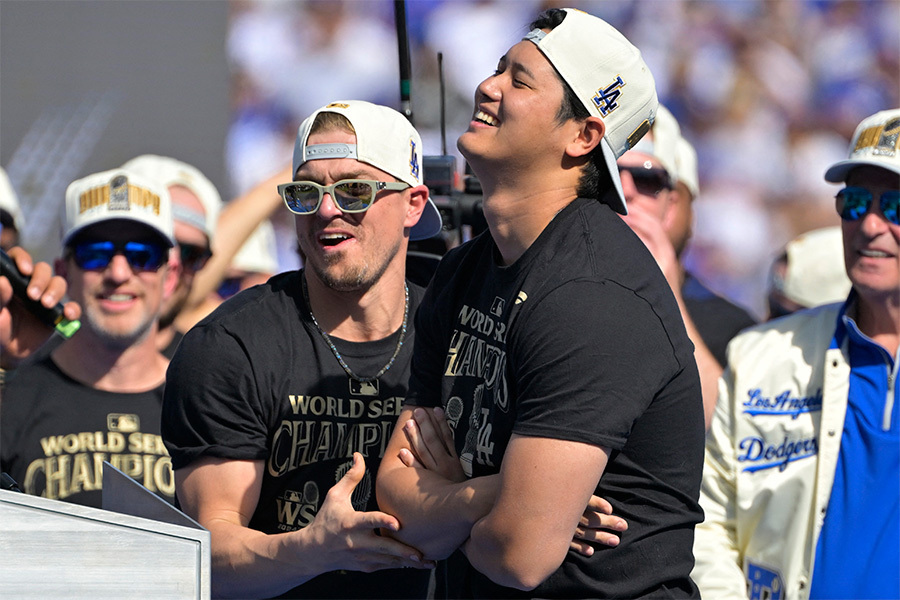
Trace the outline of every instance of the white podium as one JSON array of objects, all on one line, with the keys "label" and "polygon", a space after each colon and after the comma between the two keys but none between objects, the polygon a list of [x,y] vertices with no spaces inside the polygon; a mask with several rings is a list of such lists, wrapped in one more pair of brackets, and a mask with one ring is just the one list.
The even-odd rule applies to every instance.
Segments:
[{"label": "white podium", "polygon": [[47,499],[0,489],[0,597],[22,599],[28,598],[115,599],[131,598],[174,599],[208,599],[210,595],[210,534],[185,515],[107,464],[104,469],[104,507],[131,513],[126,514]]}]

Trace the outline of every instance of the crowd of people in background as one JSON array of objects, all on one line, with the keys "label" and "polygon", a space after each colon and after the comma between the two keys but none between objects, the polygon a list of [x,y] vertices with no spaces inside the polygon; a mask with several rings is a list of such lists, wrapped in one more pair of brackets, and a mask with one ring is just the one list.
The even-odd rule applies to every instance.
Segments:
[{"label": "crowd of people in background", "polygon": [[[696,203],[696,234],[684,262],[702,280],[761,319],[766,317],[765,289],[769,267],[781,247],[804,231],[836,224],[830,204],[831,188],[816,175],[841,156],[858,121],[882,108],[896,105],[900,82],[900,32],[896,3],[882,0],[669,1],[579,0],[564,3],[536,0],[419,0],[407,3],[412,65],[412,106],[414,122],[422,134],[426,155],[441,154],[438,66],[437,52],[443,53],[448,152],[456,154],[454,138],[464,130],[469,119],[472,89],[495,68],[495,58],[524,33],[516,27],[547,6],[572,6],[597,15],[615,26],[639,47],[656,79],[660,101],[670,109],[698,153],[702,192]],[[337,98],[361,98],[399,108],[398,54],[392,2],[257,2],[246,0],[234,4],[228,43],[236,110],[228,140],[227,160],[236,194],[269,174],[293,142],[295,126],[311,109]],[[283,268],[297,266],[289,224],[275,222]],[[380,47],[379,53],[358,52],[360,45]],[[327,60],[329,77],[320,75]],[[283,77],[286,68],[297,77]]]},{"label": "crowd of people in background", "polygon": [[[52,268],[16,245],[23,221],[16,195],[0,169],[0,243],[30,285],[14,299],[9,277],[0,279],[2,465],[28,493],[98,507],[105,459],[210,529],[214,596],[498,597],[528,592],[554,597],[884,597],[900,594],[900,443],[900,127],[897,20],[890,2],[573,2],[580,11],[547,2],[410,2],[410,30],[421,88],[434,88],[437,75],[421,57],[444,51],[450,119],[467,119],[451,139],[481,185],[486,232],[461,246],[450,239],[426,177],[424,154],[440,145],[430,92],[417,129],[396,109],[396,54],[359,53],[360,44],[393,49],[392,13],[379,2],[235,2],[228,50],[234,66],[235,118],[226,148],[235,190],[228,201],[196,167],[171,157],[146,154],[72,182],[65,195],[61,251]],[[71,340],[41,345],[50,328],[22,295],[82,322]],[[412,242],[443,239],[447,254],[429,265],[423,286],[410,278]],[[654,553],[653,569],[633,569]]]}]

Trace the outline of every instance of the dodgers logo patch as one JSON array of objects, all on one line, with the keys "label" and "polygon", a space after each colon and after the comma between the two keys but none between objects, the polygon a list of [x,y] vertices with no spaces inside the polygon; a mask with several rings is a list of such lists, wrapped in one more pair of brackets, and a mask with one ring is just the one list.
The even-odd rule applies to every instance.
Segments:
[{"label": "dodgers logo patch", "polygon": [[604,88],[597,90],[596,94],[592,97],[592,101],[598,108],[601,113],[604,117],[619,107],[617,101],[622,92],[621,89],[625,84],[621,76],[617,76],[611,84]]}]

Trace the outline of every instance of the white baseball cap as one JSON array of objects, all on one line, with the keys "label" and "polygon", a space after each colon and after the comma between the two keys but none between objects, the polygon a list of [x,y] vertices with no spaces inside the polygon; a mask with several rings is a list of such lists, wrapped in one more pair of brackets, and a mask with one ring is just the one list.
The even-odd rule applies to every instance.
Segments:
[{"label": "white baseball cap", "polygon": [[90,175],[71,183],[66,190],[66,205],[65,226],[62,244],[65,248],[81,230],[97,223],[113,220],[128,220],[146,225],[160,235],[169,247],[174,247],[173,226],[170,196],[166,187],[153,180],[122,168],[118,168]]},{"label": "white baseball cap", "polygon": [[538,29],[533,30],[523,38],[534,43],[573,91],[591,115],[600,117],[604,122],[606,130],[601,146],[608,170],[616,188],[619,202],[611,208],[622,214],[628,214],[616,163],[617,158],[633,147],[650,128],[655,118],[658,102],[654,79],[639,50],[617,30],[601,19],[577,9],[565,8],[565,19],[548,33]]},{"label": "white baseball cap", "polygon": [[24,226],[24,219],[18,199],[17,195],[4,169],[0,166],[0,208],[7,212],[13,220],[13,226],[17,231],[21,232]]},{"label": "white baseball cap", "polygon": [[858,166],[867,165],[880,167],[900,174],[900,109],[891,109],[879,112],[863,120],[856,129],[850,144],[849,158],[835,163],[825,172],[825,180],[834,183],[844,182],[849,171]]},{"label": "white baseball cap", "polygon": [[[320,159],[351,158],[375,167],[412,186],[423,185],[423,155],[421,137],[406,117],[391,108],[362,101],[353,100],[333,102],[317,110],[301,123],[295,143],[292,165],[294,174],[307,161]],[[355,130],[356,144],[319,144],[308,146],[307,139],[317,116],[325,111],[340,114],[347,118]],[[411,228],[410,240],[427,239],[440,233],[442,226],[441,215],[429,196],[419,221]]]},{"label": "white baseball cap", "polygon": [[197,168],[189,164],[171,157],[152,154],[146,154],[134,158],[125,163],[123,167],[148,178],[153,179],[167,188],[173,186],[184,186],[196,196],[203,206],[205,214],[200,214],[185,207],[173,204],[172,211],[174,220],[196,227],[205,233],[211,246],[213,240],[222,204],[221,196],[212,182]]},{"label": "white baseball cap", "polygon": [[694,199],[699,195],[699,183],[698,160],[697,153],[691,143],[682,136],[676,141],[676,160],[677,180],[683,183],[689,190]]},{"label": "white baseball cap", "polygon": [[276,255],[276,238],[274,228],[269,220],[264,220],[256,228],[232,259],[230,267],[252,273],[265,273],[276,274],[279,270]]},{"label": "white baseball cap", "polygon": [[840,225],[807,232],[794,239],[786,245],[787,266],[780,291],[785,297],[804,307],[810,307],[846,300],[852,286],[845,270],[843,254],[843,241]]}]

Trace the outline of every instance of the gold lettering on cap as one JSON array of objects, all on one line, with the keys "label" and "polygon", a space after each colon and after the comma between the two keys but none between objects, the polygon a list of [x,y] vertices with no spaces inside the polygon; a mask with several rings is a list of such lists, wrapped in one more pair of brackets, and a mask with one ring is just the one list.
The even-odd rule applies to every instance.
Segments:
[{"label": "gold lettering on cap", "polygon": [[129,185],[129,193],[133,204],[144,207],[149,207],[157,216],[160,212],[160,200],[159,196],[144,188],[141,188],[133,185]]},{"label": "gold lettering on cap", "polygon": [[335,102],[337,103],[332,103],[328,104],[325,108],[331,108],[333,107],[338,108],[342,108],[344,109],[349,108],[349,104],[343,103],[339,103]]},{"label": "gold lettering on cap", "polygon": [[855,153],[868,148],[872,148],[874,154],[891,156],[895,155],[900,145],[900,119],[894,119],[885,124],[877,125],[866,129],[861,132],[857,140],[853,153]]},{"label": "gold lettering on cap", "polygon": [[88,190],[82,193],[79,200],[79,214],[82,214],[95,208],[102,205],[108,204],[109,200],[109,194],[110,190],[108,185]]},{"label": "gold lettering on cap", "polygon": [[[126,190],[128,202],[132,205],[151,209],[155,215],[160,215],[160,196],[144,188],[139,187],[128,183],[127,188],[117,191],[120,193]],[[101,206],[109,204],[112,190],[109,184],[99,187],[90,189],[82,193],[79,198],[79,215]]]}]

